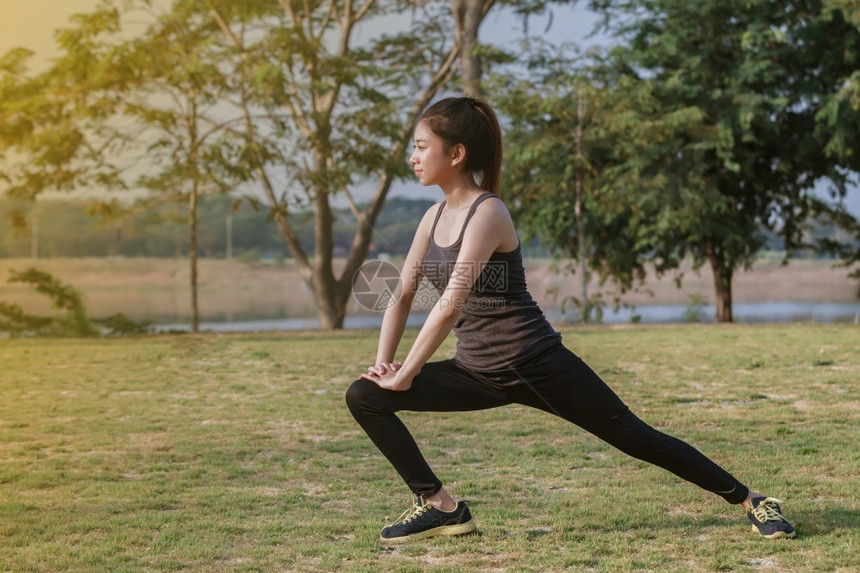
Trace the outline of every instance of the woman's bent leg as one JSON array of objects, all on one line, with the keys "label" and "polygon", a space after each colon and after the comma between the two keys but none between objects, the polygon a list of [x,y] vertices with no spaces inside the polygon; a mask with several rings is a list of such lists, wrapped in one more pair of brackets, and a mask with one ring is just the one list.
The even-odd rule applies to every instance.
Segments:
[{"label": "woman's bent leg", "polygon": [[354,417],[380,451],[390,462],[414,494],[426,497],[438,492],[442,484],[421,453],[412,435],[395,413],[399,411],[469,411],[495,407],[510,403],[503,394],[479,383],[467,372],[451,360],[427,363],[414,380],[410,389],[402,392],[381,389],[374,382],[364,379],[356,380],[348,389],[346,395],[347,404]]}]

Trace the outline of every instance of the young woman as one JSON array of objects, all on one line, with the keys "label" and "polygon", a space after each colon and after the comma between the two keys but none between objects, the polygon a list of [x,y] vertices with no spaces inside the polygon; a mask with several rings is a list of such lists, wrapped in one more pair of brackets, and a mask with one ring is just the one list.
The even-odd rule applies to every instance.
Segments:
[{"label": "young woman", "polygon": [[[395,414],[399,411],[470,411],[518,403],[540,409],[576,424],[629,455],[657,465],[694,484],[746,509],[752,528],[768,538],[795,537],[795,529],[782,517],[778,500],[757,494],[687,443],[657,431],[635,416],[595,372],[562,344],[561,335],[552,328],[526,288],[519,240],[509,213],[498,195],[502,152],[502,134],[493,108],[479,100],[464,97],[441,100],[427,109],[416,127],[410,164],[422,185],[439,185],[446,200],[430,208],[421,221],[401,273],[401,291],[384,315],[375,363],[347,390],[346,399],[353,416],[411,489],[415,501],[396,522],[381,531],[381,540],[390,543],[439,535],[455,535],[473,532],[477,527],[464,501],[454,501],[423,457],[409,431]],[[421,277],[426,277],[440,294],[402,364],[394,359]],[[427,362],[453,328],[458,340],[454,359]]]}]

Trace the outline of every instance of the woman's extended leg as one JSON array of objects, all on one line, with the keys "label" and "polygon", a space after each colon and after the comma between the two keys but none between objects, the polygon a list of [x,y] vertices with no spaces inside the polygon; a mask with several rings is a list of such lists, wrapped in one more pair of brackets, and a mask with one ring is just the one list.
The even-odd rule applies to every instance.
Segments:
[{"label": "woman's extended leg", "polygon": [[[631,456],[655,464],[696,485],[723,497],[730,503],[742,503],[747,497],[748,489],[731,475],[689,444],[653,428],[635,416],[621,400],[588,365],[567,349],[561,348],[543,359],[546,376],[538,377],[528,370],[514,400],[557,415],[579,426]],[[532,383],[528,378],[537,378]]]},{"label": "woman's extended leg", "polygon": [[755,494],[728,472],[686,442],[656,430],[634,415],[613,391],[581,359],[565,348],[560,348],[520,373],[520,383],[508,395],[515,402],[532,406],[554,414],[576,424],[629,455],[659,466],[688,481],[720,496],[730,503],[743,505],[755,530],[767,538],[795,537],[795,530],[783,517],[777,500]]}]

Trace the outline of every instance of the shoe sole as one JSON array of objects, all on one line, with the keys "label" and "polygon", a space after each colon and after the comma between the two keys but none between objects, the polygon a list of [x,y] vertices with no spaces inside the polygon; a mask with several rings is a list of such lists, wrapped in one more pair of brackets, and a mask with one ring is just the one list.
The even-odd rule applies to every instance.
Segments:
[{"label": "shoe sole", "polygon": [[475,531],[477,528],[474,518],[468,522],[456,525],[442,526],[410,535],[391,538],[387,538],[380,536],[381,541],[391,544],[396,544],[419,540],[437,536],[455,536],[467,534]]},{"label": "shoe sole", "polygon": [[761,534],[757,527],[752,524],[751,528],[753,532],[760,533],[761,536],[768,539],[793,538],[797,536],[795,531],[788,533],[782,531],[778,531],[772,534],[768,535]]}]

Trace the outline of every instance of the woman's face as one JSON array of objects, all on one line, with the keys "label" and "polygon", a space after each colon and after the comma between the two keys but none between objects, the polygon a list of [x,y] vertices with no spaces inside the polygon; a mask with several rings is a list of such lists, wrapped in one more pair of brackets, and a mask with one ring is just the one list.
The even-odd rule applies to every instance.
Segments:
[{"label": "woman's face", "polygon": [[444,141],[430,130],[421,122],[416,127],[413,140],[414,148],[409,161],[420,183],[425,186],[434,185],[440,185],[457,172],[451,154],[446,150]]}]

